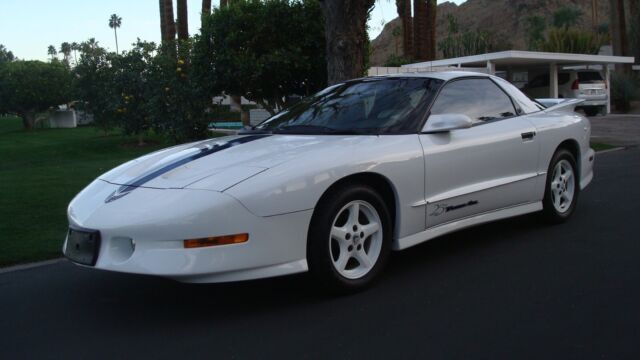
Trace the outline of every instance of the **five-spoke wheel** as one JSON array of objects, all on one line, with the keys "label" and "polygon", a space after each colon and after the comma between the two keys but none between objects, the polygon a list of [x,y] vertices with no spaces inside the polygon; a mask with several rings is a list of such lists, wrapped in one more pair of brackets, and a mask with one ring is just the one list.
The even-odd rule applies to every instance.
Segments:
[{"label": "five-spoke wheel", "polygon": [[310,272],[331,288],[341,291],[359,290],[371,284],[380,272],[386,262],[390,250],[392,222],[387,205],[379,193],[370,187],[360,184],[351,184],[331,191],[323,197],[314,212],[311,223],[308,236],[307,258]]},{"label": "five-spoke wheel", "polygon": [[547,176],[547,181],[543,203],[543,213],[548,220],[553,223],[557,223],[562,222],[569,218],[575,208],[579,192],[578,176],[575,157],[568,150],[560,148],[554,155],[550,164]]},{"label": "five-spoke wheel", "polygon": [[360,200],[355,200],[348,203],[339,211],[334,220],[329,239],[330,252],[334,267],[339,274],[349,279],[357,279],[365,275],[371,270],[380,254],[383,238],[381,230],[381,221],[377,211],[371,204]]}]

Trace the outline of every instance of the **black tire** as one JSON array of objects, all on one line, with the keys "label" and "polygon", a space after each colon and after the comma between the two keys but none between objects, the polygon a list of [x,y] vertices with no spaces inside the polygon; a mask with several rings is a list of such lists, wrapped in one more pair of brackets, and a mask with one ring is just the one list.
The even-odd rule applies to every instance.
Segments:
[{"label": "black tire", "polygon": [[[313,214],[309,229],[307,243],[307,257],[310,273],[331,292],[348,293],[362,290],[374,283],[387,263],[391,248],[392,232],[392,223],[391,216],[383,199],[375,190],[368,186],[359,184],[352,184],[332,191],[324,196],[316,207]],[[376,260],[369,271],[360,278],[351,279],[344,276],[336,269],[332,255],[332,242],[331,231],[338,216],[344,212],[344,207],[354,201],[362,201],[372,206],[376,211],[382,224],[380,231],[382,235],[381,248]],[[366,241],[371,242],[372,235],[361,241],[363,249]]]},{"label": "black tire", "polygon": [[[548,223],[555,224],[561,223],[567,221],[573,213],[577,205],[580,189],[579,180],[580,176],[574,155],[564,148],[560,148],[555,153],[551,161],[548,169],[543,204],[543,216]],[[573,180],[573,195],[570,203],[563,212],[558,210],[554,203],[555,196],[552,190],[552,184],[554,180],[554,171],[557,165],[562,161],[566,161],[570,166],[573,173],[572,182]],[[565,189],[569,184],[564,185]]]},{"label": "black tire", "polygon": [[598,107],[594,106],[586,106],[588,107],[584,107],[583,109],[586,115],[591,117],[595,116],[599,114],[600,110]]}]

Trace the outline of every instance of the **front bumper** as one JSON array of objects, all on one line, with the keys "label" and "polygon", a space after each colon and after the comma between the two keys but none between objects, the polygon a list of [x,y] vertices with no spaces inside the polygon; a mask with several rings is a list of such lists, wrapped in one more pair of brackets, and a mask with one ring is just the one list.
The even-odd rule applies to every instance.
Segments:
[{"label": "front bumper", "polygon": [[[100,231],[101,241],[95,268],[122,272],[163,276],[187,282],[208,282],[231,281],[274,276],[306,271],[306,236],[312,210],[270,217],[260,217],[253,214],[234,198],[220,192],[201,190],[139,188],[116,201],[105,203],[104,199],[118,186],[97,180],[80,193],[69,206],[69,226]],[[189,249],[183,247],[183,239],[225,235],[249,232],[249,240],[245,243]]]}]

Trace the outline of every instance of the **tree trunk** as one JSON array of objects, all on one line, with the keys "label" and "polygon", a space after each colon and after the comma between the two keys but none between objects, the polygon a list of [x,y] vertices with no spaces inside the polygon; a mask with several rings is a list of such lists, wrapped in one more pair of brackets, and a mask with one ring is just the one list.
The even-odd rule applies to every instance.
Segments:
[{"label": "tree trunk", "polygon": [[426,0],[414,0],[413,34],[414,58],[417,61],[425,61],[427,58],[426,40],[427,32],[427,15],[428,17]]},{"label": "tree trunk", "polygon": [[164,4],[164,0],[159,0],[160,23],[161,31],[161,39],[163,42],[167,38],[166,29],[167,31],[166,18]]},{"label": "tree trunk", "polygon": [[[623,56],[628,55],[628,47],[626,30],[626,26],[624,6],[624,0],[610,0],[610,29],[611,41],[614,55]],[[627,66],[618,66],[626,71]]]},{"label": "tree trunk", "polygon": [[431,61],[436,59],[436,30],[437,8],[437,0],[427,0],[427,20],[426,37],[425,35],[426,43],[426,50],[427,60]]},{"label": "tree trunk", "polygon": [[176,34],[176,30],[174,17],[173,12],[173,4],[172,0],[159,0],[163,2],[162,9],[163,9],[162,14],[162,18],[164,25],[164,36],[162,39],[163,42],[171,41],[175,40]]},{"label": "tree trunk", "polygon": [[228,5],[228,1],[226,0],[220,0],[220,8],[225,7]]},{"label": "tree trunk", "polygon": [[374,5],[374,0],[324,0],[320,2],[325,18],[326,50],[328,84],[334,84],[346,80],[363,76],[365,72],[364,65],[367,37],[365,28],[369,9]]},{"label": "tree trunk", "polygon": [[[114,27],[114,32],[116,47],[116,53],[119,54],[118,44],[117,31],[116,27]],[[65,54],[65,58],[66,60],[66,56]]]},{"label": "tree trunk", "polygon": [[231,95],[229,96],[230,100],[230,110],[234,112],[240,112],[241,118],[241,119],[243,126],[248,126],[249,124],[249,119],[248,112],[242,108],[242,101],[241,103],[242,98],[241,95]]},{"label": "tree trunk", "polygon": [[23,121],[23,125],[26,130],[30,130],[34,127],[36,119],[35,116],[35,112],[29,111],[27,111],[20,114],[20,117],[21,115]]},{"label": "tree trunk", "polygon": [[398,15],[401,17],[402,27],[403,47],[404,57],[407,59],[412,59],[414,54],[414,50],[413,48],[414,44],[413,39],[413,22],[411,4],[411,0],[397,0],[403,4],[402,9],[398,9],[402,11],[402,13]]},{"label": "tree trunk", "polygon": [[202,15],[209,15],[211,11],[211,0],[202,0]]},{"label": "tree trunk", "polygon": [[204,26],[204,19],[211,14],[211,0],[202,0],[202,4],[201,21],[201,26]]},{"label": "tree trunk", "polygon": [[177,13],[178,21],[177,19],[178,31],[178,39],[185,40],[189,38],[188,29],[188,21],[187,4],[187,0],[177,0]]}]

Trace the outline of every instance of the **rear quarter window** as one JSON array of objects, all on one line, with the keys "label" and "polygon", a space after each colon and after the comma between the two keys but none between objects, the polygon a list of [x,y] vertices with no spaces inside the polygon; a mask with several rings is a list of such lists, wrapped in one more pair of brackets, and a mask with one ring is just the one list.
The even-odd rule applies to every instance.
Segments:
[{"label": "rear quarter window", "polygon": [[603,79],[599,72],[591,71],[587,72],[578,72],[578,78],[581,83],[592,83],[601,82],[604,80]]}]

